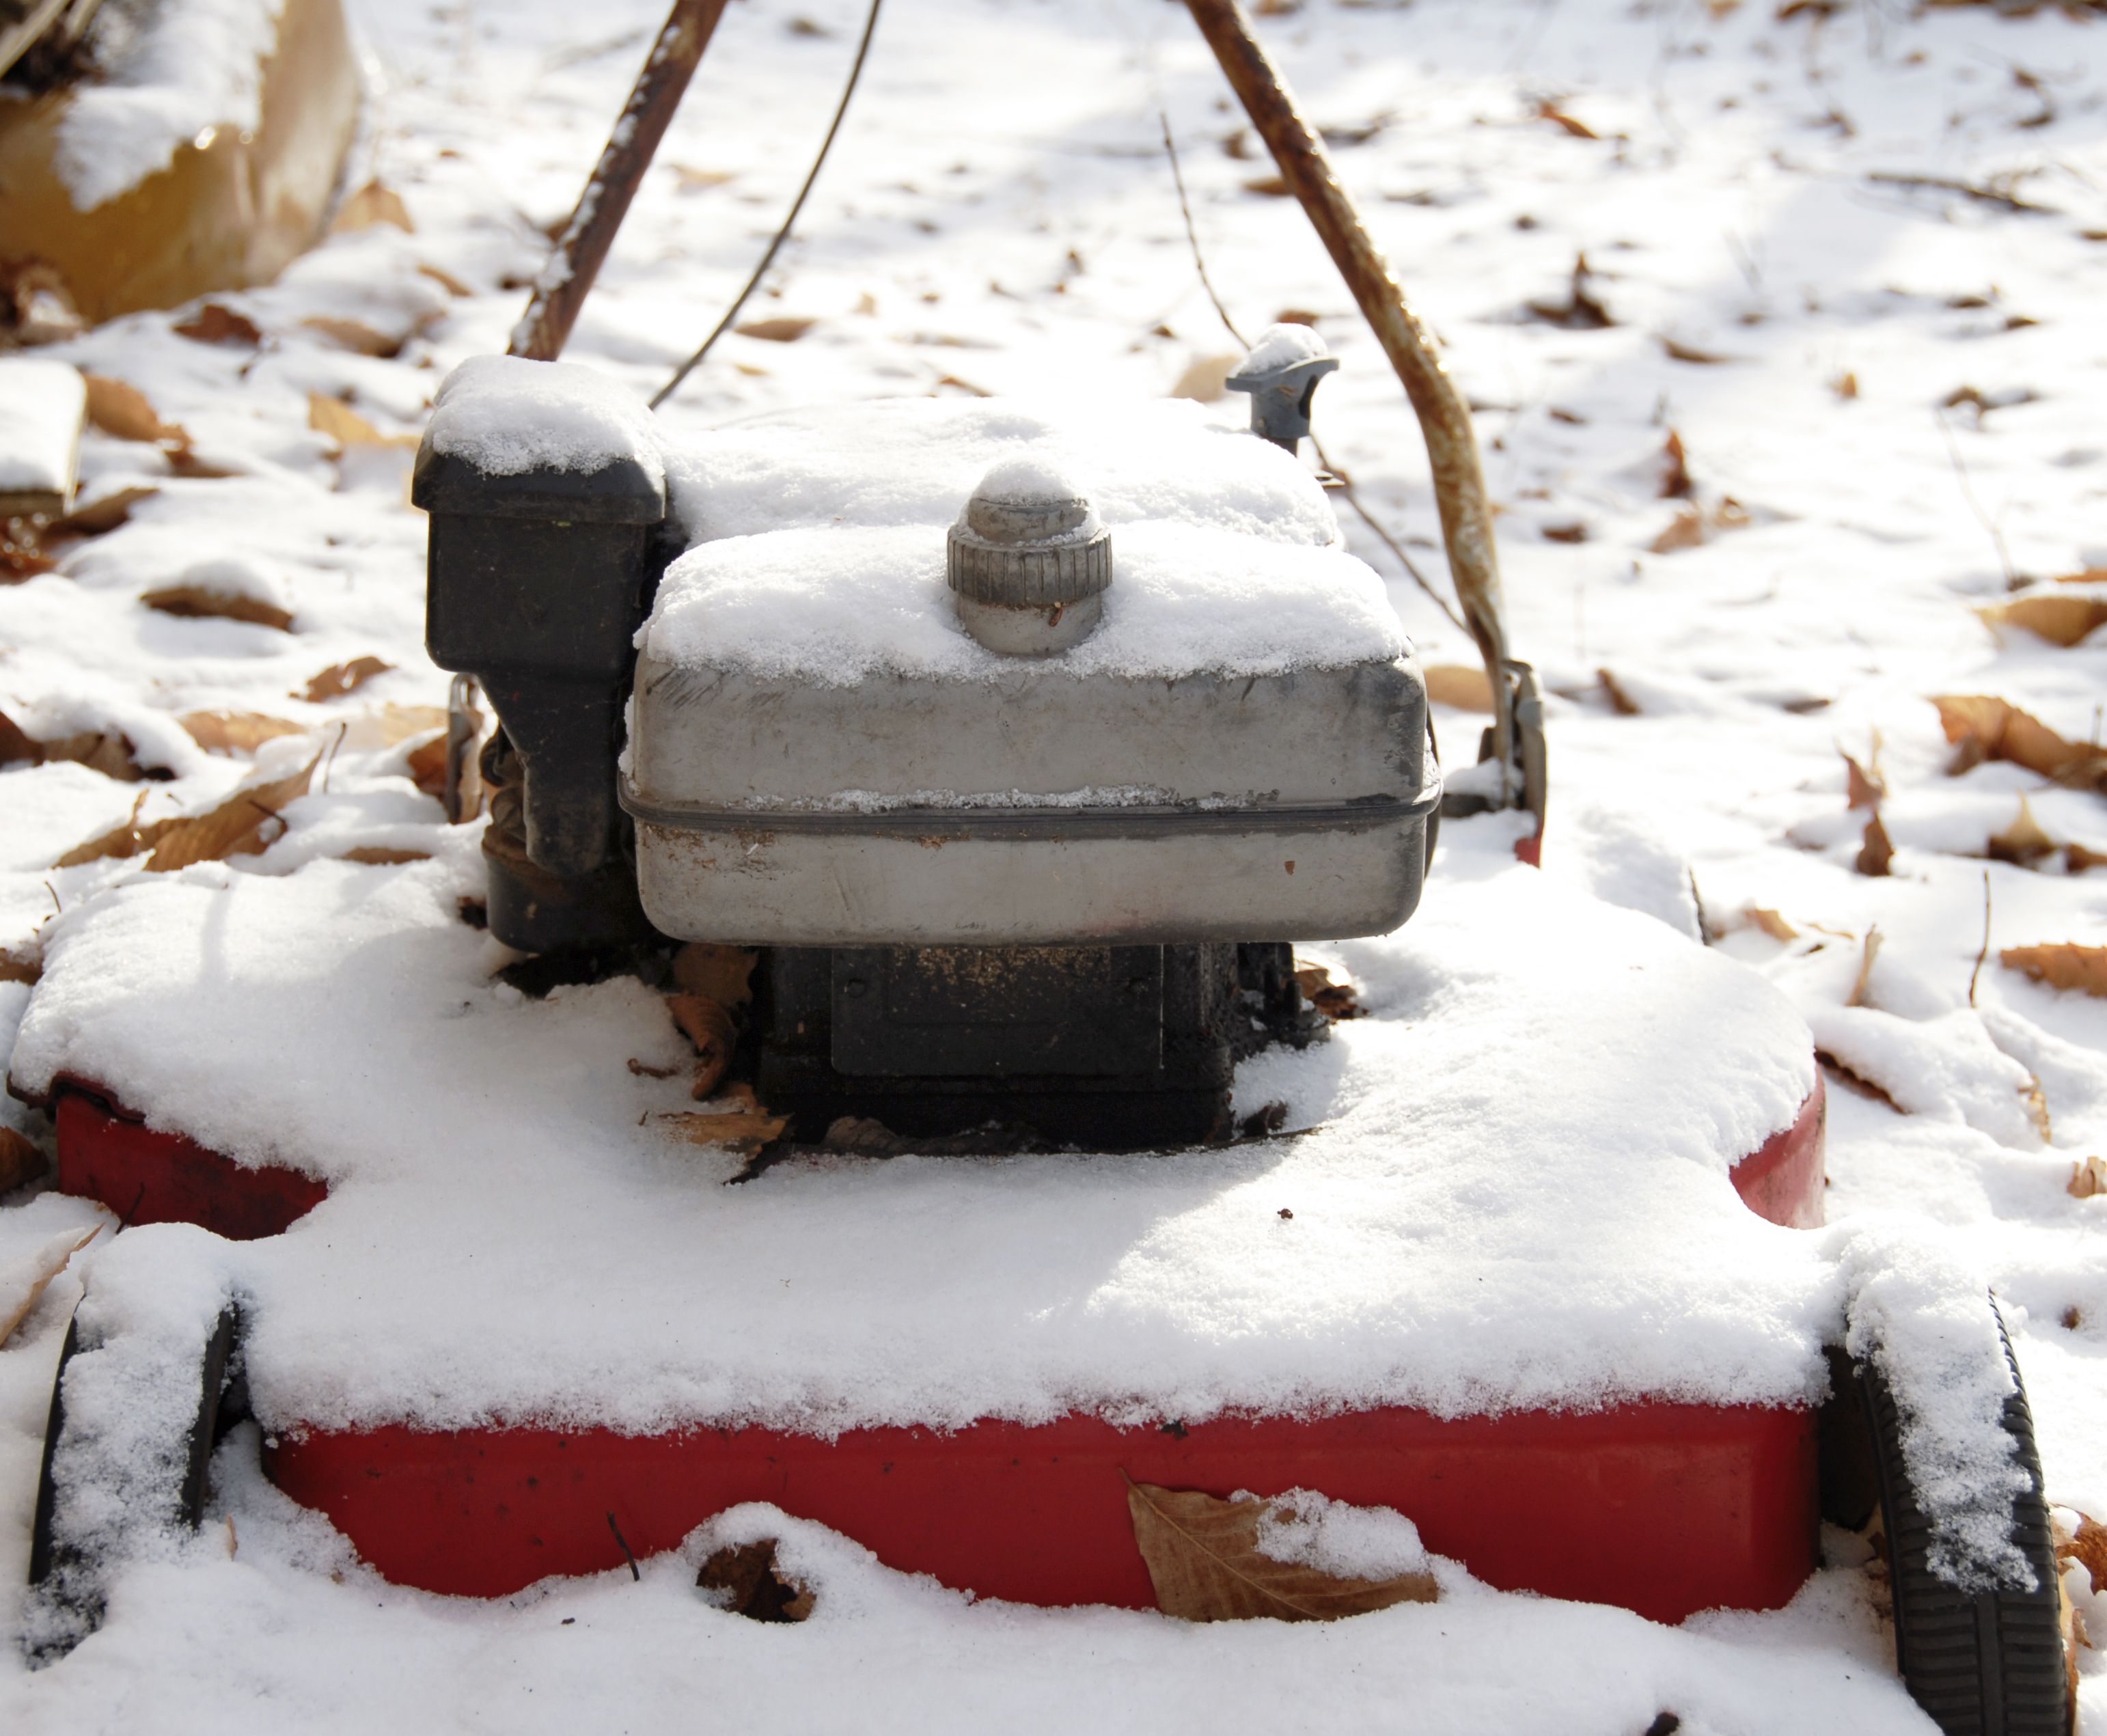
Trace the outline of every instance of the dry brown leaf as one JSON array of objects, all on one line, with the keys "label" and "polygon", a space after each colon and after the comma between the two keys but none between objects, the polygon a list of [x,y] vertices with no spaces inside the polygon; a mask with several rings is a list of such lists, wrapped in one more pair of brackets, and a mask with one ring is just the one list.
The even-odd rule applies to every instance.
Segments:
[{"label": "dry brown leaf", "polygon": [[1482,667],[1472,665],[1431,665],[1422,669],[1429,701],[1458,709],[1489,713],[1494,709],[1490,683]]},{"label": "dry brown leaf", "polygon": [[2006,760],[2063,784],[2107,792],[2107,753],[2091,744],[2069,742],[2028,713],[1998,698],[1948,695],[1934,699],[1945,735],[1958,749],[1948,772],[1956,776],[1988,760]]},{"label": "dry brown leaf", "polygon": [[223,860],[232,855],[262,853],[285,829],[279,811],[307,793],[321,755],[319,751],[303,768],[291,774],[240,789],[206,813],[163,824],[146,867],[148,872],[169,872],[200,861]]},{"label": "dry brown leaf", "polygon": [[431,731],[445,729],[449,720],[446,708],[425,705],[403,705],[390,702],[375,710],[370,710],[359,720],[358,726],[365,745],[393,746]]},{"label": "dry brown leaf", "polygon": [[705,943],[689,943],[676,951],[672,964],[672,976],[679,988],[688,993],[704,996],[722,1006],[733,1009],[747,1005],[752,998],[751,976],[759,956],[756,951],[734,947]]},{"label": "dry brown leaf", "polygon": [[128,521],[133,506],[159,493],[158,488],[138,485],[117,488],[74,509],[44,528],[39,540],[47,544],[71,537],[98,536],[112,531]]},{"label": "dry brown leaf", "polygon": [[134,745],[119,732],[90,731],[39,743],[43,762],[76,762],[118,781],[138,782],[146,774],[136,760]]},{"label": "dry brown leaf", "polygon": [[2107,1194],[2107,1163],[2097,1155],[2093,1155],[2073,1164],[2073,1172],[2067,1185],[2067,1190],[2073,1198],[2086,1199]]},{"label": "dry brown leaf", "polygon": [[402,337],[391,337],[357,320],[329,316],[312,316],[301,321],[303,326],[317,332],[340,348],[362,355],[390,360],[401,353],[405,340]]},{"label": "dry brown leaf", "polygon": [[187,447],[190,436],[179,425],[163,421],[144,394],[125,381],[85,371],[82,376],[86,389],[88,419],[96,428],[118,438],[140,443],[168,442]]},{"label": "dry brown leaf", "polygon": [[2089,947],[2067,942],[2006,948],[2000,952],[2000,961],[2006,968],[2020,970],[2033,980],[2045,983],[2060,991],[2080,991],[2091,996],[2107,997],[2107,947]]},{"label": "dry brown leaf", "polygon": [[225,618],[245,622],[289,632],[292,630],[293,614],[277,605],[257,598],[217,591],[193,585],[178,585],[162,587],[143,595],[140,600],[149,608],[177,617]]},{"label": "dry brown leaf", "polygon": [[142,826],[137,817],[146,798],[143,792],[135,803],[132,814],[125,822],[82,843],[58,858],[53,866],[58,868],[71,867],[100,860],[129,858],[154,848],[163,836],[182,822],[180,816],[169,816]]},{"label": "dry brown leaf", "polygon": [[2005,627],[2020,627],[2057,645],[2068,648],[2077,645],[2107,621],[2107,598],[2051,592],[2033,592],[1974,610],[1979,618],[2001,637]]},{"label": "dry brown leaf", "polygon": [[1584,253],[1577,254],[1565,302],[1536,299],[1525,303],[1524,311],[1530,317],[1571,330],[1599,330],[1614,326],[1616,322],[1602,302],[1593,295],[1591,286],[1592,273]]},{"label": "dry brown leaf", "polygon": [[12,1299],[0,1296],[0,1347],[3,1347],[18,1326],[33,1311],[51,1283],[63,1271],[73,1257],[83,1250],[100,1233],[104,1226],[98,1224],[79,1236],[70,1246],[61,1247],[56,1242],[50,1245],[54,1251],[47,1253],[24,1294]]},{"label": "dry brown leaf", "polygon": [[782,1136],[788,1124],[787,1117],[771,1115],[763,1111],[735,1111],[729,1113],[667,1112],[652,1119],[691,1145],[722,1149],[749,1158]]},{"label": "dry brown leaf", "polygon": [[1704,514],[1695,506],[1686,506],[1678,511],[1674,518],[1649,546],[1651,553],[1664,555],[1700,546],[1707,539]]},{"label": "dry brown leaf", "polygon": [[2095,868],[2107,867],[2107,852],[2096,852],[2073,842],[2065,848],[2066,870],[2071,873],[2082,873]]},{"label": "dry brown leaf", "polygon": [[223,479],[245,474],[238,468],[201,458],[188,446],[164,448],[172,475],[189,479]]},{"label": "dry brown leaf", "polygon": [[1277,173],[1247,179],[1242,184],[1244,191],[1260,196],[1283,198],[1291,196],[1292,191],[1284,177]]},{"label": "dry brown leaf", "polygon": [[375,656],[366,655],[329,667],[310,679],[303,691],[293,695],[317,704],[349,694],[380,674],[389,672],[394,666]]},{"label": "dry brown leaf", "polygon": [[2006,830],[1988,839],[1987,854],[1992,859],[2028,867],[2054,853],[2058,846],[2036,819],[2024,794],[2019,798],[2019,812],[2013,823]]},{"label": "dry brown leaf", "polygon": [[1774,939],[1786,943],[1798,938],[1798,931],[1776,911],[1750,906],[1744,907],[1742,914],[1745,922]]},{"label": "dry brown leaf", "polygon": [[42,745],[25,733],[3,713],[0,713],[0,766],[24,762],[32,764],[41,763],[43,757]]},{"label": "dry brown leaf", "polygon": [[735,171],[701,169],[679,163],[669,164],[676,178],[679,188],[683,192],[701,191],[726,184],[738,178]]},{"label": "dry brown leaf", "polygon": [[1188,365],[1169,394],[1170,397],[1202,403],[1217,403],[1226,396],[1226,380],[1242,360],[1241,356],[1220,353],[1195,357]]},{"label": "dry brown leaf", "polygon": [[2053,1129],[2045,1091],[2037,1076],[2029,1073],[2027,1084],[2019,1088],[2023,1109],[2041,1142],[2046,1146],[2053,1143]]},{"label": "dry brown leaf", "polygon": [[1229,1502],[1197,1491],[1174,1491],[1128,1479],[1128,1502],[1136,1540],[1155,1589],[1158,1608],[1172,1617],[1195,1621],[1266,1617],[1290,1621],[1324,1620],[1363,1613],[1406,1602],[1431,1603],[1438,1600],[1438,1586],[1431,1574],[1421,1571],[1379,1581],[1342,1578],[1302,1564],[1276,1561],[1258,1552],[1259,1522],[1274,1504],[1255,1498]]},{"label": "dry brown leaf", "polygon": [[249,317],[218,303],[206,303],[191,319],[174,325],[175,333],[200,343],[236,344],[254,347],[261,344],[262,332]]},{"label": "dry brown leaf", "polygon": [[309,428],[336,443],[339,449],[360,447],[416,447],[420,443],[420,436],[411,433],[385,434],[340,399],[312,392],[309,393]]},{"label": "dry brown leaf", "polygon": [[1642,708],[1608,668],[1603,668],[1597,670],[1597,679],[1611,704],[1613,711],[1616,715],[1627,717],[1642,715]]},{"label": "dry brown leaf", "polygon": [[40,1148],[21,1133],[10,1127],[0,1127],[0,1196],[8,1193],[43,1174],[49,1164]]},{"label": "dry brown leaf", "polygon": [[447,741],[443,734],[411,750],[407,757],[410,777],[420,792],[436,799],[444,800],[447,759]]},{"label": "dry brown leaf", "polygon": [[1873,877],[1889,877],[1894,851],[1876,808],[1871,815],[1862,834],[1862,848],[1854,861],[1855,870],[1861,875]]},{"label": "dry brown leaf", "polygon": [[183,714],[177,720],[197,744],[209,753],[249,755],[266,741],[288,735],[302,733],[304,725],[257,713],[207,710]]},{"label": "dry brown leaf", "polygon": [[798,340],[818,322],[816,318],[790,316],[775,316],[744,323],[734,328],[739,335],[772,342],[788,343]]},{"label": "dry brown leaf", "polygon": [[1876,809],[1886,794],[1884,780],[1876,772],[1870,772],[1848,753],[1842,753],[1847,768],[1847,807],[1850,809]]},{"label": "dry brown leaf", "polygon": [[2056,1553],[2060,1562],[2074,1559],[2086,1566],[2095,1594],[2107,1590],[2107,1527],[2081,1512],[2076,1532],[2066,1540],[2059,1537]]},{"label": "dry brown leaf", "polygon": [[1549,99],[1540,99],[1535,106],[1534,118],[1553,122],[1570,136],[1587,140],[1597,140],[1601,136],[1584,123],[1565,112]]},{"label": "dry brown leaf", "polygon": [[1356,991],[1350,983],[1332,983],[1328,969],[1314,965],[1298,965],[1293,974],[1304,997],[1319,1012],[1332,1021],[1350,1020],[1365,1016],[1366,1010],[1359,1004]]},{"label": "dry brown leaf", "polygon": [[1678,431],[1670,428],[1662,452],[1663,469],[1659,493],[1661,498],[1689,499],[1694,492],[1694,483],[1687,465],[1687,452]]},{"label": "dry brown leaf", "polygon": [[806,1621],[815,1607],[815,1594],[798,1580],[783,1575],[777,1567],[775,1539],[764,1539],[748,1544],[722,1547],[713,1552],[701,1566],[696,1582],[697,1588],[724,1594],[726,1609],[749,1619],[770,1623],[791,1623]]},{"label": "dry brown leaf", "polygon": [[398,866],[431,860],[429,852],[417,850],[393,848],[377,846],[358,846],[342,852],[336,859],[366,866]]},{"label": "dry brown leaf", "polygon": [[42,968],[41,946],[34,938],[26,944],[14,949],[0,949],[0,982],[20,983],[34,986],[40,978]]},{"label": "dry brown leaf", "polygon": [[383,224],[390,224],[407,232],[414,232],[414,225],[399,195],[375,179],[347,197],[330,224],[331,233],[344,233]]},{"label": "dry brown leaf", "polygon": [[1705,366],[1723,365],[1741,359],[1732,356],[1705,351],[1682,343],[1664,334],[1658,338],[1669,358],[1688,364]]},{"label": "dry brown leaf", "polygon": [[1840,398],[1847,401],[1856,400],[1860,395],[1859,382],[1854,371],[1846,371],[1831,378],[1828,383],[1830,389]]},{"label": "dry brown leaf", "polygon": [[683,992],[667,996],[667,1004],[675,1022],[694,1046],[699,1058],[690,1095],[698,1101],[710,1098],[730,1067],[737,1039],[736,1024],[728,1008],[703,994]]},{"label": "dry brown leaf", "polygon": [[460,279],[441,268],[429,263],[420,263],[416,268],[420,274],[440,285],[451,295],[459,298],[470,297],[474,293],[471,287]]}]

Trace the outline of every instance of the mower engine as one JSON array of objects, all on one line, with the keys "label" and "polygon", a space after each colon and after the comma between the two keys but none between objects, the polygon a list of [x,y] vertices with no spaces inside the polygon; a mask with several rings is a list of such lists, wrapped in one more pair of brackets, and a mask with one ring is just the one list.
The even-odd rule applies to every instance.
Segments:
[{"label": "mower engine", "polygon": [[1288,942],[1388,932],[1417,906],[1439,796],[1422,677],[1378,578],[1345,552],[1319,483],[1293,457],[1317,378],[1336,365],[1305,329],[1276,328],[1230,383],[1254,394],[1253,434],[1221,430],[1179,401],[1051,414],[999,401],[902,399],[762,418],[676,444],[604,379],[578,367],[481,358],[448,380],[418,460],[415,498],[430,515],[428,644],[436,662],[480,680],[503,726],[487,752],[491,929],[521,951],[592,955],[690,941],[759,949],[745,1041],[759,1097],[810,1140],[847,1115],[917,1138],[1026,1140],[1121,1150],[1228,1139],[1234,1064],[1267,1042],[1305,1043],[1324,1026],[1300,996]]}]

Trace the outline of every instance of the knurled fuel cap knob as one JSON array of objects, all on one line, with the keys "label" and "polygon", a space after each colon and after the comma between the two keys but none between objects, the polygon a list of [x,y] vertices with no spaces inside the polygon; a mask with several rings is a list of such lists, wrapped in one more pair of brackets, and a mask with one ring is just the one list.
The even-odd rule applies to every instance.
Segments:
[{"label": "knurled fuel cap knob", "polygon": [[1102,617],[1102,595],[1113,581],[1111,537],[1082,490],[1059,469],[1041,459],[1022,457],[1000,462],[986,473],[947,534],[947,577],[963,626],[984,645],[1010,654],[1042,655],[1067,649],[1091,632]]}]

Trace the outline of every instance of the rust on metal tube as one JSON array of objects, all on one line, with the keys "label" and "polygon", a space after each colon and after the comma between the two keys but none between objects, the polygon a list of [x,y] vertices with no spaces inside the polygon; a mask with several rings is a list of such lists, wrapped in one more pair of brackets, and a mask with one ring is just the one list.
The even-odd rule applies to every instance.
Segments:
[{"label": "rust on metal tube", "polygon": [[1462,613],[1486,667],[1495,701],[1494,756],[1504,768],[1515,761],[1512,681],[1492,517],[1468,406],[1440,360],[1432,336],[1412,310],[1388,264],[1373,244],[1332,169],[1319,136],[1304,118],[1237,0],[1187,0],[1188,8],[1283,178],[1302,205],[1397,373],[1416,413],[1426,447],[1447,554]]},{"label": "rust on metal tube", "polygon": [[676,0],[597,163],[510,339],[507,353],[537,361],[559,358],[636,191],[725,8],[726,0]]}]

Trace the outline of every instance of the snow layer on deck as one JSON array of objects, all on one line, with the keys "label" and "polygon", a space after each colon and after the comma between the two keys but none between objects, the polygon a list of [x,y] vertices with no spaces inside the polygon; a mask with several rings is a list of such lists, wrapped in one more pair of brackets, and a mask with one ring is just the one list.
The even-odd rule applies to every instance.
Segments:
[{"label": "snow layer on deck", "polygon": [[671,1066],[685,1048],[659,997],[631,979],[560,992],[537,1004],[490,980],[492,949],[456,916],[467,853],[394,871],[317,861],[285,879],[204,869],[120,888],[48,930],[45,972],[16,1046],[15,1079],[35,1091],[64,1071],[96,1080],[167,1127],[248,1161],[294,1162],[330,1178],[331,1199],[279,1239],[223,1249],[230,1285],[249,1295],[249,1380],[267,1425],[547,1419],[642,1429],[741,1420],[808,1430],[1094,1411],[1122,1420],[1408,1403],[1449,1414],[1653,1397],[1723,1402],[1804,1403],[1821,1388],[1820,1337],[1841,1323],[1840,1292],[1810,1239],[1754,1219],[1727,1179],[1730,1163],[1792,1122],[1814,1082],[1805,1025],[1772,987],[1651,920],[1577,896],[1503,860],[1509,828],[1481,825],[1472,852],[1454,848],[1415,923],[1359,953],[1369,1016],[1309,1053],[1260,1058],[1239,1080],[1246,1105],[1284,1098],[1305,1137],[1166,1155],[795,1160],[734,1188],[730,1158],[681,1143],[650,1117],[687,1107],[681,1081],[638,1077],[627,1063]]},{"label": "snow layer on deck", "polygon": [[1404,631],[1375,573],[1343,551],[1330,508],[1310,472],[1267,442],[1209,422],[1199,406],[1179,401],[1060,406],[1007,402],[903,399],[770,416],[688,439],[667,454],[675,518],[695,545],[669,569],[639,644],[649,656],[671,663],[847,685],[874,672],[985,679],[1023,666],[982,647],[959,627],[946,581],[946,531],[987,472],[1022,461],[1074,478],[1112,532],[1115,575],[1099,628],[1075,649],[1031,666],[1058,673],[1179,677],[1204,670],[1245,676],[1395,658],[1408,650]]}]

